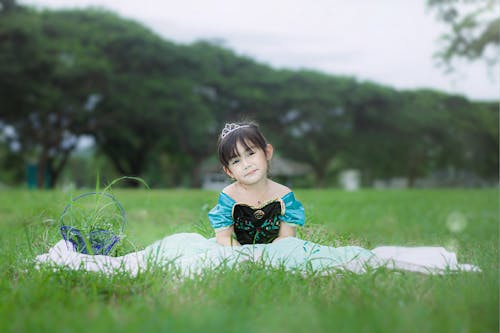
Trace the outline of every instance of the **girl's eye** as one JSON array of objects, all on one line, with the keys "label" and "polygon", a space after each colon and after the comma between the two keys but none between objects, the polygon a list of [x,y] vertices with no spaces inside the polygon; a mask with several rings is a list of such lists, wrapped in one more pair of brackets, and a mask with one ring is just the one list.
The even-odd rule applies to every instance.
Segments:
[{"label": "girl's eye", "polygon": [[239,159],[236,159],[232,161],[231,164],[233,165],[238,163],[239,161]]},{"label": "girl's eye", "polygon": [[248,154],[250,156],[255,154],[255,152],[253,151],[249,151]]}]

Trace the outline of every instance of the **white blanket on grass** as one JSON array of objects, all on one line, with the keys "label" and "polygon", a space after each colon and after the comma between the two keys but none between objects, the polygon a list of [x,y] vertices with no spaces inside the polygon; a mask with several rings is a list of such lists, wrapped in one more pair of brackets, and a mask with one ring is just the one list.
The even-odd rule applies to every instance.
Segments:
[{"label": "white blanket on grass", "polygon": [[214,238],[207,239],[196,233],[177,233],[155,242],[141,251],[131,253],[121,257],[82,254],[75,251],[71,243],[61,240],[45,254],[36,257],[37,267],[44,264],[111,274],[122,272],[135,276],[140,272],[159,266],[171,265],[184,276],[200,274],[205,270],[221,267],[235,268],[240,263],[247,261],[261,262],[268,267],[284,268],[288,270],[304,272],[311,270],[323,273],[336,272],[344,270],[364,274],[367,270],[381,267],[430,274],[441,274],[458,271],[481,271],[478,267],[467,264],[458,264],[455,253],[449,252],[442,247],[414,247],[384,246],[369,250],[356,246],[334,247],[322,245],[291,237],[283,239],[271,244],[244,245],[240,247],[224,247],[217,244]]}]

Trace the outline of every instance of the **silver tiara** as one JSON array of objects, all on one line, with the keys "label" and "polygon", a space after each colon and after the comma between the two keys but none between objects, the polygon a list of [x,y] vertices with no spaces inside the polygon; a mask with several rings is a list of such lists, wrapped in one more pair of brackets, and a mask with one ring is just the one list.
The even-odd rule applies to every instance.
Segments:
[{"label": "silver tiara", "polygon": [[223,139],[228,135],[234,131],[241,128],[250,127],[250,125],[241,125],[234,123],[226,123],[220,135],[220,138]]}]

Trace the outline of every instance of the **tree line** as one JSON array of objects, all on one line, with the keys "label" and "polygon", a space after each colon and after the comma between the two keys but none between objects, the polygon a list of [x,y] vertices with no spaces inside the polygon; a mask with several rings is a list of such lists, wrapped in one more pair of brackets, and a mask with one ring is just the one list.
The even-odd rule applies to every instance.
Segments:
[{"label": "tree line", "polygon": [[398,90],[371,82],[361,82],[352,77],[329,75],[315,71],[275,69],[209,41],[200,41],[187,45],[174,43],[158,36],[140,24],[104,10],[39,10],[17,5],[12,0],[2,0],[0,13],[0,168],[4,181],[22,181],[22,171],[27,161],[34,161],[38,167],[37,182],[41,186],[49,179],[53,187],[82,135],[92,135],[100,153],[107,157],[119,174],[142,177],[148,170],[162,165],[171,174],[172,186],[176,186],[176,179],[189,179],[191,187],[200,185],[200,165],[214,154],[218,132],[225,122],[249,118],[258,121],[269,139],[283,156],[311,165],[316,185],[327,185],[330,173],[343,168],[355,168],[361,170],[365,182],[397,175],[407,177],[411,186],[417,178],[436,170],[452,168],[469,172],[486,179],[498,179],[498,108],[496,102],[479,102],[433,90]]}]

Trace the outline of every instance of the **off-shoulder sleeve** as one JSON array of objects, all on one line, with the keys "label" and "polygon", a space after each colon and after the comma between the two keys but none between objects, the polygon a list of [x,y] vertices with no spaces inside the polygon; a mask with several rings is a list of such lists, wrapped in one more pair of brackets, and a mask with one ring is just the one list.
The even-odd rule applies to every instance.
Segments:
[{"label": "off-shoulder sleeve", "polygon": [[282,199],[285,205],[285,212],[282,219],[284,222],[292,226],[303,226],[305,222],[305,214],[304,209],[300,201],[296,200],[295,196],[294,196],[293,192],[289,192],[289,193],[285,195]]},{"label": "off-shoulder sleeve", "polygon": [[234,200],[227,195],[221,191],[217,205],[209,211],[208,216],[210,222],[212,226],[215,230],[217,232],[227,229],[234,223],[232,219],[232,208],[234,204]]}]

